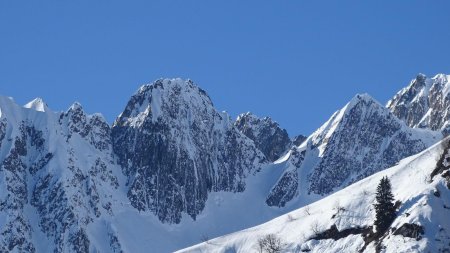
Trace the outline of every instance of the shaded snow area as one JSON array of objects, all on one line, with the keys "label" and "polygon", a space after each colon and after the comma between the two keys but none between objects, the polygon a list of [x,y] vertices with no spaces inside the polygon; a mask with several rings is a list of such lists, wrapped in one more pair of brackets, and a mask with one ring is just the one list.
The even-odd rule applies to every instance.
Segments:
[{"label": "shaded snow area", "polygon": [[[271,233],[281,240],[282,252],[360,252],[364,247],[364,252],[382,252],[448,252],[450,240],[450,191],[447,185],[449,181],[439,174],[431,178],[432,173],[443,151],[442,144],[438,144],[416,155],[404,159],[397,165],[373,175],[314,203],[281,216],[261,225],[210,240],[195,246],[177,252],[228,252],[259,252],[258,240]],[[384,175],[388,177],[392,183],[394,198],[402,203],[398,206],[397,216],[390,229],[379,241],[374,241],[365,245],[364,231],[371,231],[375,216],[374,208],[376,187]],[[343,237],[339,239],[339,233],[334,233],[335,239],[312,239],[334,226],[342,233]],[[408,233],[400,234],[396,231],[402,230],[406,227],[416,226],[423,228],[423,233],[413,233],[414,239]]]}]

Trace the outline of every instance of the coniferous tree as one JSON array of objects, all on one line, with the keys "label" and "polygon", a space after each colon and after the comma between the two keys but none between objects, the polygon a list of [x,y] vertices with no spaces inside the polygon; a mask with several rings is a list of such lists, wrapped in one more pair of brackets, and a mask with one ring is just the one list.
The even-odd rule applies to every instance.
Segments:
[{"label": "coniferous tree", "polygon": [[376,213],[376,219],[374,223],[377,233],[382,233],[386,231],[389,227],[395,218],[396,217],[396,213],[394,201],[394,197],[392,193],[391,184],[387,177],[383,177],[380,182],[377,188],[376,199],[376,203],[374,204]]}]

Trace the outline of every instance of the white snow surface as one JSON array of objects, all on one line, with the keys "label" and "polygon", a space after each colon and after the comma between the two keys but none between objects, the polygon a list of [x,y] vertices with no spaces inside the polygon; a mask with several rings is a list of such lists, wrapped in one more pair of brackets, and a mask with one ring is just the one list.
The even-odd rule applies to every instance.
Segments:
[{"label": "white snow surface", "polygon": [[46,103],[40,98],[35,98],[35,99],[31,101],[25,105],[24,104],[24,108],[26,108],[33,109],[37,111],[44,112],[48,111],[48,107]]},{"label": "white snow surface", "polygon": [[[437,144],[418,154],[404,159],[397,165],[373,175],[314,203],[278,217],[266,223],[237,232],[206,241],[200,244],[178,251],[180,253],[193,252],[197,253],[258,252],[257,241],[267,234],[274,234],[281,239],[284,245],[282,252],[357,252],[365,245],[361,235],[351,235],[339,240],[328,239],[324,240],[311,240],[314,228],[321,232],[335,224],[339,231],[354,227],[372,226],[375,215],[374,208],[376,187],[382,177],[387,176],[391,182],[395,199],[402,202],[398,212],[398,216],[391,227],[398,228],[405,223],[414,223],[424,227],[425,233],[421,240],[390,234],[383,240],[382,244],[386,248],[381,252],[438,252],[441,247],[447,246],[450,241],[450,211],[444,207],[450,205],[450,190],[446,187],[444,178],[437,176],[432,182],[429,177],[443,151],[441,144]],[[374,244],[370,243],[364,252],[375,252]],[[442,194],[439,198],[432,194],[437,190]],[[336,206],[344,208],[338,214]]]}]

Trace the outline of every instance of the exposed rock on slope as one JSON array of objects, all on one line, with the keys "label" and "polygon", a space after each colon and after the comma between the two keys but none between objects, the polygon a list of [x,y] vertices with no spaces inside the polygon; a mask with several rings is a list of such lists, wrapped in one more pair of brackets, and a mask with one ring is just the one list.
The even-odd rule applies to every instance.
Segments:
[{"label": "exposed rock on slope", "polygon": [[90,240],[86,232],[86,227],[101,215],[111,215],[111,200],[110,193],[118,189],[118,180],[112,169],[114,165],[110,135],[110,127],[100,115],[89,116],[85,114],[80,105],[76,104],[64,113],[55,113],[50,111],[40,99],[28,104],[30,109],[21,108],[8,98],[0,97],[1,118],[0,125],[1,160],[0,175],[0,215],[1,219],[0,252],[18,251],[23,252],[88,252],[96,249],[97,245]]},{"label": "exposed rock on slope", "polygon": [[[277,185],[273,188],[269,196],[286,196],[281,192],[291,192],[295,190],[298,194],[316,194],[325,195],[395,164],[401,159],[419,152],[441,139],[443,135],[428,130],[412,129],[408,127],[385,108],[369,96],[365,94],[355,96],[344,108],[338,111],[320,128],[307,139],[298,149],[298,153],[303,154],[297,166],[289,166]],[[283,201],[268,201],[269,205],[283,206]],[[287,178],[291,181],[298,177],[299,184],[292,183],[286,184]],[[284,189],[287,187],[293,187],[299,189]],[[294,169],[298,175],[292,174]]]},{"label": "exposed rock on slope", "polygon": [[302,135],[299,135],[295,136],[292,140],[292,144],[296,146],[298,146],[302,144],[307,138],[307,137]]},{"label": "exposed rock on slope", "polygon": [[286,167],[282,175],[270,191],[266,199],[267,205],[272,206],[284,207],[287,203],[299,194],[298,190],[299,188],[299,176],[298,169],[301,165],[305,157],[305,151],[300,152],[299,150],[293,147],[290,151],[289,158],[288,160],[284,162]]},{"label": "exposed rock on slope", "polygon": [[424,74],[419,74],[415,79],[411,81],[410,85],[400,91],[387,103],[387,107],[399,118],[405,121],[408,126],[418,128],[426,128],[434,130],[443,130],[448,133],[450,114],[450,81],[449,83],[450,76],[442,74],[439,74],[432,78],[427,78]]},{"label": "exposed rock on slope", "polygon": [[195,219],[203,210],[209,192],[216,191],[243,192],[245,188],[247,175],[256,172],[264,161],[264,156],[257,150],[252,142],[234,127],[227,114],[217,112],[207,94],[192,82],[179,79],[164,79],[141,87],[128,103],[124,111],[114,123],[112,133],[115,151],[128,179],[128,196],[133,206],[140,210],[151,210],[162,222],[177,223],[181,221],[181,213],[185,212]]},{"label": "exposed rock on slope", "polygon": [[281,128],[278,123],[274,122],[270,117],[259,118],[249,112],[244,114],[239,115],[235,123],[236,128],[249,138],[254,141],[256,146],[271,162],[276,160],[287,151],[291,144],[292,144],[290,139],[286,130]]}]

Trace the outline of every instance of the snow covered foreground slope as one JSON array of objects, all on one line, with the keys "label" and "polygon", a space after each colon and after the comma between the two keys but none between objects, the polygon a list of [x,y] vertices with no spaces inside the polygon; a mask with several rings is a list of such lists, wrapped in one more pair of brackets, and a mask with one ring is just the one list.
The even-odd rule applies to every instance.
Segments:
[{"label": "snow covered foreground slope", "polygon": [[[450,176],[448,162],[444,161],[442,170],[432,177],[433,172],[444,151],[447,155],[449,151],[439,143],[420,153],[400,161],[398,165],[375,174],[329,196],[312,204],[276,218],[264,224],[204,242],[198,245],[178,251],[179,253],[196,252],[226,253],[241,252],[260,252],[258,248],[258,240],[269,234],[273,234],[282,240],[283,248],[282,252],[362,252],[376,252],[376,243],[380,252],[450,252]],[[397,217],[391,226],[391,230],[378,243],[374,242],[365,244],[363,233],[371,230],[375,215],[374,208],[376,187],[383,176],[388,176],[391,181],[395,199],[401,202],[397,213]],[[337,232],[330,234],[336,239],[328,239],[324,238],[312,239],[326,230],[333,231],[332,226],[337,228]],[[422,227],[423,235],[418,228],[415,234],[410,228],[416,225]]]}]

